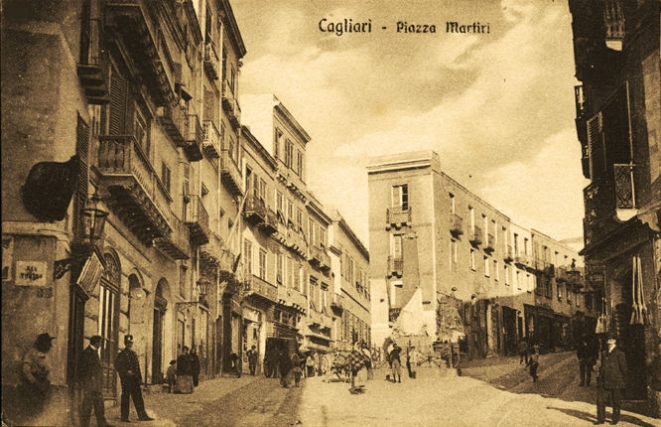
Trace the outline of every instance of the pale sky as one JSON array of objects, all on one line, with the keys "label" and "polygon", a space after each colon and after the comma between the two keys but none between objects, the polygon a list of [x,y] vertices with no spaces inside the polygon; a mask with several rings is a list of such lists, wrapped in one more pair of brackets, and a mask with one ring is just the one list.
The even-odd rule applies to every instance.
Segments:
[{"label": "pale sky", "polygon": [[[368,242],[367,195],[367,161],[370,156],[420,150],[435,150],[440,156],[443,171],[523,227],[534,228],[558,240],[582,236],[583,201],[582,190],[588,184],[581,174],[581,149],[575,133],[574,77],[571,17],[566,0],[408,0],[333,0],[231,0],[232,5],[247,51],[239,79],[239,102],[256,95],[275,94],[313,139],[307,146],[307,186],[325,206],[336,207],[367,246]],[[372,33],[346,33],[341,36],[318,30],[321,18],[333,23],[352,18],[353,23],[371,21]],[[446,22],[489,24],[490,34],[446,34]],[[407,34],[395,32],[397,23],[436,25],[436,34]]]}]

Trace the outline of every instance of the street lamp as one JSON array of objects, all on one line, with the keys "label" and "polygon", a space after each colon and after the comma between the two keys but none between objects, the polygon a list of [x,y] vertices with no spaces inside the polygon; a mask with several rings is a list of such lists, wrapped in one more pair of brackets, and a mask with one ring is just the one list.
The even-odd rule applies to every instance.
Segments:
[{"label": "street lamp", "polygon": [[94,247],[95,242],[102,237],[106,219],[109,213],[99,207],[100,198],[96,192],[95,192],[88,201],[85,207],[81,212],[83,224],[83,236],[84,241]]}]

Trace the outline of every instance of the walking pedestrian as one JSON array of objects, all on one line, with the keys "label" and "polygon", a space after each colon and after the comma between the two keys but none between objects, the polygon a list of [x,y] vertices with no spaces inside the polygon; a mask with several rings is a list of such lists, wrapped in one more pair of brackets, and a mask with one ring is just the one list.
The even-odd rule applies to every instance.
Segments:
[{"label": "walking pedestrian", "polygon": [[170,361],[170,365],[167,370],[166,375],[166,377],[168,385],[168,393],[172,393],[175,391],[176,383],[176,359],[175,361],[174,359]]},{"label": "walking pedestrian", "polygon": [[419,363],[420,358],[415,346],[412,346],[410,349],[409,360],[411,376],[410,377],[414,380],[417,376],[417,367]]},{"label": "walking pedestrian", "polygon": [[402,349],[394,342],[393,347],[390,353],[389,357],[391,365],[392,371],[392,381],[397,383],[401,383],[401,359],[400,355]]},{"label": "walking pedestrian", "polygon": [[102,393],[103,389],[103,371],[98,352],[102,346],[103,338],[99,335],[95,335],[89,338],[89,345],[82,353],[78,362],[77,379],[83,391],[83,397],[81,405],[80,414],[81,427],[89,427],[92,410],[94,411],[98,427],[113,427],[106,421],[104,402]]},{"label": "walking pedestrian", "polygon": [[176,392],[187,394],[193,393],[194,386],[193,383],[193,375],[192,360],[189,353],[189,347],[183,345],[182,353],[178,356],[176,364],[177,368],[176,373],[177,373]]},{"label": "walking pedestrian", "polygon": [[258,358],[258,352],[255,345],[252,345],[250,350],[247,351],[247,355],[249,367],[250,374],[253,376],[255,375],[257,362]]},{"label": "walking pedestrian", "polygon": [[580,386],[590,386],[592,370],[598,355],[598,350],[594,344],[595,341],[589,339],[587,334],[583,334],[580,341],[577,346],[577,356],[579,360],[580,378]]},{"label": "walking pedestrian", "polygon": [[539,356],[540,348],[538,344],[533,345],[533,351],[528,360],[527,366],[529,367],[529,373],[533,380],[533,382],[537,382],[539,377],[538,376],[539,360]]},{"label": "walking pedestrian", "polygon": [[522,337],[518,344],[518,348],[517,348],[520,359],[520,364],[522,364],[525,360],[526,366],[528,363],[528,357],[529,353],[528,348],[528,343],[526,337]]},{"label": "walking pedestrian", "polygon": [[365,367],[367,375],[367,380],[372,380],[373,378],[373,364],[372,355],[369,348],[368,349],[367,343],[363,341],[361,346],[362,348],[361,350],[365,359]]},{"label": "walking pedestrian", "polygon": [[191,364],[191,373],[193,382],[193,386],[196,387],[199,385],[200,365],[200,361],[194,346],[189,353]]},{"label": "walking pedestrian", "polygon": [[138,417],[139,421],[149,421],[154,419],[147,414],[145,407],[141,389],[142,377],[138,358],[136,353],[132,350],[134,342],[134,335],[125,335],[124,340],[125,348],[120,352],[115,361],[115,367],[120,377],[121,387],[121,418],[122,422],[129,422],[129,399],[132,398]]},{"label": "walking pedestrian", "polygon": [[598,380],[597,405],[597,420],[594,424],[603,424],[605,421],[605,409],[607,401],[610,397],[613,409],[611,424],[616,424],[619,422],[621,410],[621,402],[622,390],[626,388],[627,366],[625,354],[617,347],[617,341],[615,335],[610,335],[607,340],[607,350],[601,354],[601,363]]}]

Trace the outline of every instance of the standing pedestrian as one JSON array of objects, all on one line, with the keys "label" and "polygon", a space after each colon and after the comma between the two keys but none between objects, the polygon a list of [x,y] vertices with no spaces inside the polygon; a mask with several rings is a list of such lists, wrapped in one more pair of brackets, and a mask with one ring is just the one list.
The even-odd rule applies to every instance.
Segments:
[{"label": "standing pedestrian", "polygon": [[172,393],[175,391],[176,383],[176,359],[175,361],[174,359],[170,361],[170,365],[167,370],[166,376],[168,385],[168,393]]},{"label": "standing pedestrian", "polygon": [[100,335],[95,335],[89,338],[89,346],[85,348],[78,362],[77,379],[83,391],[83,396],[80,413],[81,427],[89,427],[91,415],[93,408],[96,418],[98,427],[113,427],[106,421],[104,402],[102,393],[103,389],[103,371],[98,352],[101,348],[103,339]]},{"label": "standing pedestrian", "polygon": [[193,386],[196,387],[199,385],[200,365],[200,361],[194,346],[193,347],[189,354],[191,362],[191,373],[193,382]]},{"label": "standing pedestrian", "polygon": [[538,344],[533,345],[533,351],[528,360],[527,366],[529,367],[529,373],[533,380],[533,382],[537,382],[538,378],[538,375],[540,348]]},{"label": "standing pedestrian", "polygon": [[390,353],[389,358],[391,364],[392,372],[392,378],[393,382],[401,383],[401,348],[394,342],[393,347]]},{"label": "standing pedestrian", "polygon": [[314,361],[313,351],[310,351],[305,361],[306,369],[306,377],[310,377],[314,376],[315,360]]},{"label": "standing pedestrian", "polygon": [[590,386],[592,370],[598,355],[598,350],[594,344],[595,341],[589,339],[587,334],[583,334],[580,341],[577,346],[577,356],[579,360],[580,378],[580,386]]},{"label": "standing pedestrian", "polygon": [[409,360],[410,366],[411,378],[415,379],[417,376],[417,367],[419,363],[419,355],[417,351],[415,345],[410,348]]},{"label": "standing pedestrian", "polygon": [[368,347],[367,343],[363,341],[361,346],[362,348],[361,350],[365,359],[365,367],[367,375],[367,380],[372,380],[373,378],[373,364],[372,355]]},{"label": "standing pedestrian", "polygon": [[606,403],[609,398],[612,402],[613,411],[611,424],[618,424],[621,410],[621,399],[622,391],[626,386],[627,370],[627,366],[625,354],[617,347],[617,341],[615,335],[610,335],[607,340],[607,350],[602,353],[598,381],[597,404],[597,420],[595,424],[603,424],[605,421],[605,411]]},{"label": "standing pedestrian", "polygon": [[193,372],[192,361],[189,352],[189,347],[183,345],[182,352],[178,357],[176,362],[177,370],[177,375],[176,392],[187,394],[193,393]]},{"label": "standing pedestrian", "polygon": [[292,367],[292,362],[290,358],[286,349],[281,349],[279,354],[278,361],[278,366],[280,373],[281,377],[280,382],[282,387],[286,388],[289,386],[289,382],[288,378],[290,371]]},{"label": "standing pedestrian", "polygon": [[129,422],[129,399],[132,397],[134,405],[140,421],[149,421],[154,419],[147,414],[145,407],[141,389],[142,377],[138,358],[136,353],[132,350],[134,342],[134,335],[126,335],[124,338],[125,349],[120,352],[115,361],[115,367],[120,377],[121,387],[121,418],[122,422]]},{"label": "standing pedestrian", "polygon": [[250,350],[247,351],[247,355],[250,373],[253,377],[255,375],[257,362],[258,358],[258,352],[255,345],[252,345]]},{"label": "standing pedestrian", "polygon": [[520,360],[520,364],[521,364],[525,361],[527,367],[528,361],[528,354],[529,356],[528,348],[528,344],[527,340],[524,336],[519,342],[517,348]]},{"label": "standing pedestrian", "polygon": [[294,353],[291,358],[291,372],[294,379],[295,387],[299,387],[301,377],[303,372],[301,366],[301,359],[298,354],[299,353]]},{"label": "standing pedestrian", "polygon": [[25,415],[27,419],[38,416],[45,408],[50,397],[51,389],[50,375],[51,369],[51,362],[49,353],[52,347],[52,340],[56,337],[52,337],[47,333],[42,333],[37,336],[33,345],[24,356],[22,360],[22,382],[20,386],[23,405],[20,411]]}]

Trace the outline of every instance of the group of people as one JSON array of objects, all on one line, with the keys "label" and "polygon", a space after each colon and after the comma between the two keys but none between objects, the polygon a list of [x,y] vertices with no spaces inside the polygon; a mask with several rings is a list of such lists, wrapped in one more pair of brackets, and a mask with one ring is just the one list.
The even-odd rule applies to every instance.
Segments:
[{"label": "group of people", "polygon": [[[393,343],[387,359],[390,367],[390,374],[387,375],[386,379],[396,383],[401,383],[402,359],[402,352],[404,351],[397,343]],[[409,345],[406,350],[406,359],[405,366],[406,366],[409,378],[413,379],[417,378],[417,369],[422,361],[421,355],[414,346]]]},{"label": "group of people", "polygon": [[199,385],[200,363],[199,358],[194,348],[190,350],[187,346],[183,346],[181,353],[176,360],[171,360],[166,375],[169,393],[182,393],[189,394],[193,392],[194,388]]}]

